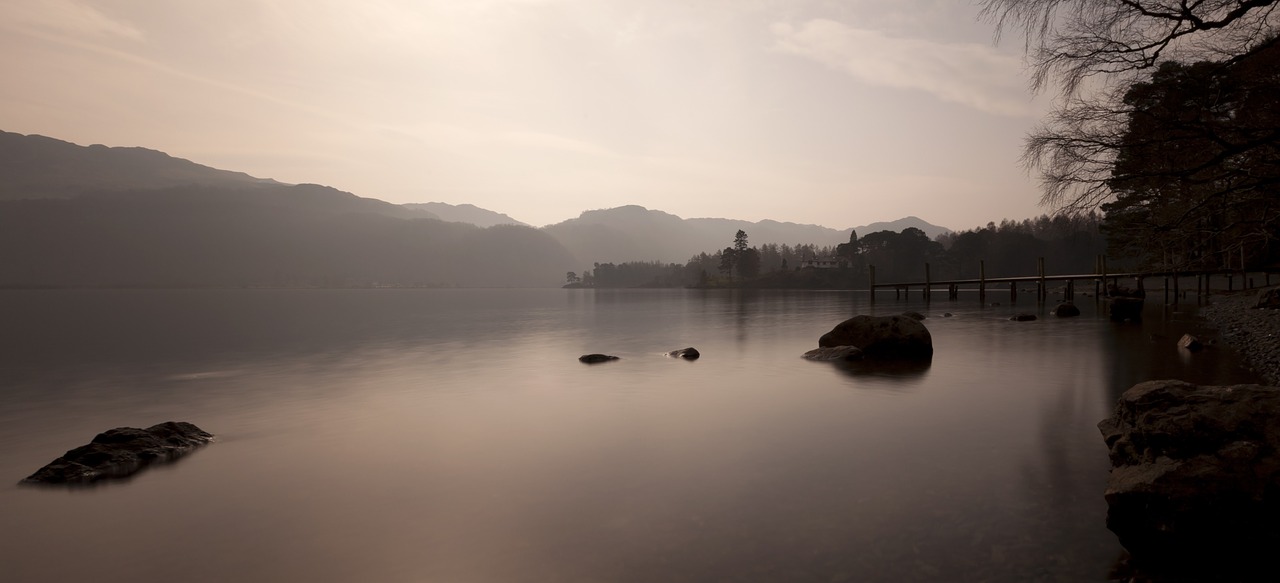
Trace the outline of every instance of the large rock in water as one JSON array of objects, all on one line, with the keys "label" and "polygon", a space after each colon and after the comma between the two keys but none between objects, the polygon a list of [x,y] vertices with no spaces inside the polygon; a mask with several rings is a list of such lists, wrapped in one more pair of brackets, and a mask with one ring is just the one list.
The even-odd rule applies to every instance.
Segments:
[{"label": "large rock in water", "polygon": [[859,315],[840,323],[819,339],[819,347],[827,347],[850,346],[858,348],[868,359],[929,359],[933,353],[932,339],[928,330],[921,322],[906,316],[897,315],[882,317]]},{"label": "large rock in water", "polygon": [[170,421],[144,429],[124,427],[109,430],[95,436],[89,444],[72,449],[23,480],[24,483],[41,484],[85,484],[105,479],[127,477],[154,463],[162,463],[174,460],[211,441],[214,437],[191,423]]},{"label": "large rock in water", "polygon": [[1274,550],[1280,547],[1280,397],[1280,389],[1255,385],[1201,386],[1166,379],[1137,384],[1122,395],[1112,416],[1099,423],[1113,465],[1105,495],[1109,509],[1106,523],[1132,555],[1133,564],[1144,571],[1187,576],[1196,581],[1236,580],[1234,574],[1278,567]]}]

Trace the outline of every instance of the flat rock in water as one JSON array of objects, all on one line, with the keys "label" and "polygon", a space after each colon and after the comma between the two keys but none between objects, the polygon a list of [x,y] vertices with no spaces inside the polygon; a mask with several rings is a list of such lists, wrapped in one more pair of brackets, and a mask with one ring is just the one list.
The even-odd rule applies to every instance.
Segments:
[{"label": "flat rock in water", "polygon": [[1134,563],[1146,571],[1189,576],[1194,581],[1238,580],[1231,574],[1265,571],[1280,566],[1274,552],[1280,541],[1280,431],[1280,388],[1256,385],[1200,386],[1174,380],[1141,382],[1121,395],[1113,415],[1098,424],[1108,447],[1112,467],[1105,494],[1108,505],[1107,525],[1130,552]]},{"label": "flat rock in water", "polygon": [[1038,319],[1034,314],[1024,313],[1020,313],[1015,315],[1010,318],[1011,321],[1016,321],[1020,322],[1027,321],[1034,321]]},{"label": "flat rock in water", "polygon": [[850,346],[837,346],[833,347],[823,347],[808,351],[802,356],[806,359],[820,361],[852,361],[861,360],[864,355],[862,351],[856,347]]},{"label": "flat rock in water", "polygon": [[1204,344],[1195,336],[1189,333],[1183,335],[1178,342],[1178,346],[1193,352],[1198,351],[1204,348]]},{"label": "flat rock in water", "polygon": [[70,450],[22,481],[28,484],[88,484],[102,480],[128,477],[152,464],[170,462],[212,441],[213,435],[190,423],[172,421],[155,425],[146,429],[124,427],[109,430],[95,436],[89,444]]},{"label": "flat rock in water", "polygon": [[579,357],[580,362],[591,364],[600,363],[619,359],[619,357],[610,355],[595,353],[597,354],[587,354]]}]

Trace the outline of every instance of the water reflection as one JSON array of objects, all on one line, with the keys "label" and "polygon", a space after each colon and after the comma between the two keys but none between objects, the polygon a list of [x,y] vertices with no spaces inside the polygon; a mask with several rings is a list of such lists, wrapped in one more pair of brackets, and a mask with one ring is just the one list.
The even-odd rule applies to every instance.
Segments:
[{"label": "water reflection", "polygon": [[[186,418],[218,435],[220,442],[179,466],[145,474],[128,485],[71,497],[0,487],[0,511],[10,528],[0,536],[0,562],[12,580],[348,581],[353,580],[579,581],[955,581],[1100,580],[1119,548],[1102,526],[1106,455],[1094,424],[1110,408],[1118,389],[1152,374],[1191,370],[1211,379],[1228,369],[1209,361],[1185,363],[1149,340],[1159,316],[1129,330],[1092,316],[1009,323],[1014,307],[979,307],[976,301],[895,302],[840,292],[734,292],[722,290],[396,290],[136,291],[1,293],[0,474],[17,478],[108,427]],[[807,362],[799,357],[836,323],[859,313],[886,315],[911,310],[956,317],[927,319],[936,346],[933,361],[888,371]],[[704,355],[694,363],[674,364],[664,351],[695,345]],[[622,356],[609,366],[586,367],[575,359],[593,351]]]},{"label": "water reflection", "polygon": [[905,389],[918,385],[925,380],[932,364],[932,359],[913,359],[911,360],[885,361],[871,361],[867,360],[829,363],[838,371],[855,381],[873,379],[884,382],[875,384],[877,388],[891,387]]}]

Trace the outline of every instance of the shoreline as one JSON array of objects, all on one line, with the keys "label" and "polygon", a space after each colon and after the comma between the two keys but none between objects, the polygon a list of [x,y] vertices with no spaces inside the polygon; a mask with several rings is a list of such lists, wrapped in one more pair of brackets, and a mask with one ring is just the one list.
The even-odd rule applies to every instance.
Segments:
[{"label": "shoreline", "polygon": [[1222,341],[1242,355],[1245,363],[1269,385],[1280,386],[1280,310],[1252,308],[1256,303],[1259,290],[1265,287],[1252,290],[1218,294],[1214,294],[1210,303],[1199,308],[1199,314],[1219,331]]}]

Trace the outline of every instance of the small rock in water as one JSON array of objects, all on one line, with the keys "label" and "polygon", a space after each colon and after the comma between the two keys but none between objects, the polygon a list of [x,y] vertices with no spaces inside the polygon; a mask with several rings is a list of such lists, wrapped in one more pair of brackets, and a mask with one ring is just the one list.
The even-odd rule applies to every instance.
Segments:
[{"label": "small rock in water", "polygon": [[610,355],[596,353],[594,354],[587,354],[579,357],[580,362],[591,364],[600,363],[619,359],[619,357]]},{"label": "small rock in water", "polygon": [[953,317],[953,314],[949,312],[945,312],[943,315],[943,317],[950,318],[948,317]]},{"label": "small rock in water", "polygon": [[690,347],[686,348],[680,349],[668,352],[667,355],[671,357],[677,357],[692,360],[700,357],[700,352],[695,348]]},{"label": "small rock in water", "polygon": [[170,462],[212,441],[213,435],[190,423],[172,421],[155,425],[146,429],[125,427],[112,429],[97,435],[89,444],[70,450],[22,481],[28,484],[87,484],[106,479],[129,477],[151,464]]},{"label": "small rock in water", "polygon": [[1011,321],[1033,321],[1038,318],[1033,314],[1025,313],[1020,313],[1015,315],[1010,318]]},{"label": "small rock in water", "polygon": [[1195,336],[1189,333],[1182,336],[1178,343],[1178,347],[1194,352],[1203,349],[1205,345]]}]

